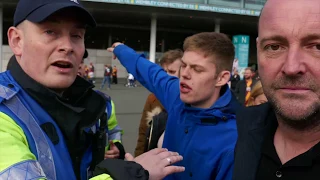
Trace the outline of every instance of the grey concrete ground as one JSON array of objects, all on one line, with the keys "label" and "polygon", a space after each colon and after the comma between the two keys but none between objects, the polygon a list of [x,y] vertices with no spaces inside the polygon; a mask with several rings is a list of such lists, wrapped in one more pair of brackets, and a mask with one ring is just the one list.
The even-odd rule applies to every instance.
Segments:
[{"label": "grey concrete ground", "polygon": [[[134,153],[134,150],[136,145],[138,134],[138,129],[142,112],[146,99],[150,92],[143,87],[139,86],[135,88],[128,88],[124,86],[126,80],[120,78],[118,85],[112,84],[109,91],[105,86],[102,91],[110,95],[115,104],[116,110],[116,114],[119,124],[124,130],[123,141],[126,151],[130,153]],[[97,90],[101,85],[101,80],[98,79],[95,84]]]}]

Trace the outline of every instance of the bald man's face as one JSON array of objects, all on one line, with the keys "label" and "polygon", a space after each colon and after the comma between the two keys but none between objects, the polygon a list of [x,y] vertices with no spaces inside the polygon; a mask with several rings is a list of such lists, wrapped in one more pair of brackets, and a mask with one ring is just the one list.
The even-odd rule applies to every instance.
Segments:
[{"label": "bald man's face", "polygon": [[259,71],[266,96],[276,109],[282,119],[298,124],[309,119],[315,119],[314,116],[319,113],[320,109],[320,20],[320,0],[268,0],[263,10],[259,24],[259,36],[257,40],[258,57]]}]

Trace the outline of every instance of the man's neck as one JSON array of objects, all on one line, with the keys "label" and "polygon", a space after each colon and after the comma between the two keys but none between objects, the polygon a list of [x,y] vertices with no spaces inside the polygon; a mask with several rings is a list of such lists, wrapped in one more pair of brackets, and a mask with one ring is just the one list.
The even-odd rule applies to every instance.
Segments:
[{"label": "man's neck", "polygon": [[285,124],[282,120],[278,120],[278,124],[279,124],[274,136],[274,145],[278,155],[283,165],[284,164],[299,155],[304,153],[317,144],[320,140],[320,127],[315,127],[312,129],[304,130],[306,131],[297,130]]}]

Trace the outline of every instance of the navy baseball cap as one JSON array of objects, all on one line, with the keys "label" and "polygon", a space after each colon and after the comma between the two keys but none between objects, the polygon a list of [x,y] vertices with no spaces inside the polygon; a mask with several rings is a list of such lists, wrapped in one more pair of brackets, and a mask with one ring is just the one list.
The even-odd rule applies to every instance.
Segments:
[{"label": "navy baseball cap", "polygon": [[43,21],[51,15],[60,10],[67,8],[76,8],[78,12],[82,14],[81,19],[88,25],[94,27],[96,26],[96,22],[92,15],[80,4],[79,0],[19,0],[14,16],[14,26],[18,25],[25,20],[28,20],[35,23],[39,23]]}]

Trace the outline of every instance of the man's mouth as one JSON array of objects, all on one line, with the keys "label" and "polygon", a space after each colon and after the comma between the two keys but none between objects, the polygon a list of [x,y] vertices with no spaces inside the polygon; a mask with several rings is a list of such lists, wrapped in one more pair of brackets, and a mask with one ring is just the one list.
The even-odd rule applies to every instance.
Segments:
[{"label": "man's mouth", "polygon": [[290,90],[311,90],[309,88],[303,87],[289,86],[287,87],[283,87],[279,89]]},{"label": "man's mouth", "polygon": [[184,84],[182,84],[180,85],[184,88],[189,88],[190,90],[190,87]]},{"label": "man's mouth", "polygon": [[52,65],[57,67],[60,68],[73,68],[73,66],[70,62],[62,61],[58,61],[52,64]]},{"label": "man's mouth", "polygon": [[180,85],[180,89],[181,93],[188,93],[193,89],[185,83],[181,82]]}]

